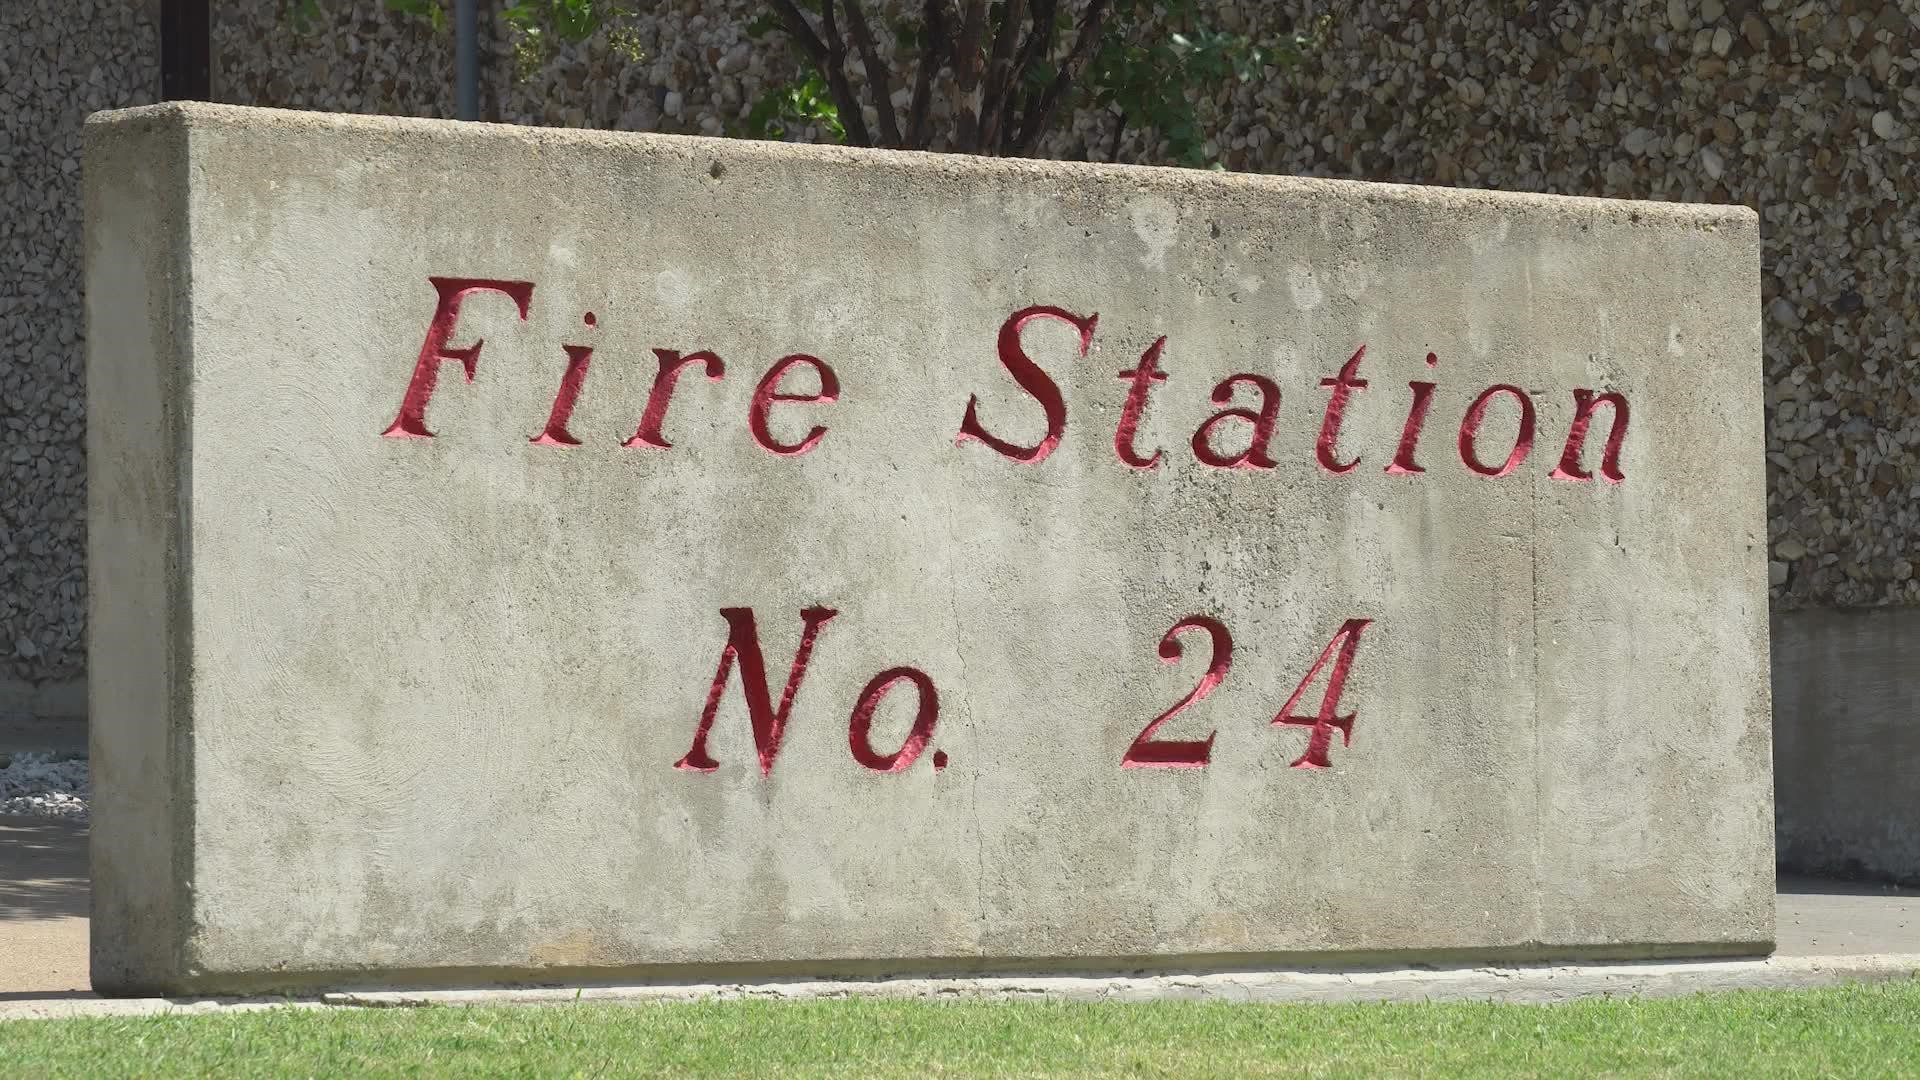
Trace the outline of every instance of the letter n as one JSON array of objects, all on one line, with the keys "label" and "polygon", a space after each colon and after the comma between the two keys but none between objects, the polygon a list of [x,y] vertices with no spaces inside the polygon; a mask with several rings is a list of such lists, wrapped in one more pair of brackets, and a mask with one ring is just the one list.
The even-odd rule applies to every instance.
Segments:
[{"label": "letter n", "polygon": [[733,666],[738,661],[762,776],[769,775],[779,752],[790,711],[802,683],[816,637],[823,627],[838,611],[820,606],[802,610],[803,634],[777,709],[772,706],[763,656],[751,607],[722,608],[720,613],[729,625],[729,635],[708,693],[691,749],[674,766],[681,770],[712,772],[719,766],[708,751],[707,739]]},{"label": "letter n", "polygon": [[1575,413],[1559,465],[1550,475],[1553,479],[1589,481],[1594,477],[1581,466],[1584,446],[1597,407],[1604,403],[1611,407],[1612,417],[1599,472],[1609,483],[1618,484],[1625,480],[1620,464],[1620,454],[1629,421],[1629,406],[1623,394],[1610,391],[1596,395],[1592,389],[1574,389]]}]

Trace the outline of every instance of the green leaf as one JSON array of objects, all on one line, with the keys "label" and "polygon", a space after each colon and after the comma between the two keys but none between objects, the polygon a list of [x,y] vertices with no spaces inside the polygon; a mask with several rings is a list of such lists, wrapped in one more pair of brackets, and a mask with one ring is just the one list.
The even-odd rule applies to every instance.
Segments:
[{"label": "green leaf", "polygon": [[317,27],[322,15],[319,0],[291,0],[287,8],[287,18],[295,33],[300,34],[311,32]]},{"label": "green leaf", "polygon": [[555,29],[562,38],[570,42],[578,42],[590,37],[599,27],[603,12],[594,0],[552,0],[553,6],[552,12]]},{"label": "green leaf", "polygon": [[783,139],[796,127],[815,125],[837,142],[845,142],[846,134],[825,79],[817,69],[811,69],[793,82],[768,87],[749,113],[745,126],[749,137]]},{"label": "green leaf", "polygon": [[426,19],[436,31],[445,27],[445,13],[439,5],[429,0],[384,0],[384,5],[389,11],[406,16]]}]

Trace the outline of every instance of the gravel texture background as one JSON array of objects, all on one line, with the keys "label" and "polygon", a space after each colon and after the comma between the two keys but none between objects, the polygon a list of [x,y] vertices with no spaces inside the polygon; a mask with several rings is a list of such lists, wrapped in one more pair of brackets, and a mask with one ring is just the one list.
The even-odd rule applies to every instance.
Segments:
[{"label": "gravel texture background", "polygon": [[80,755],[39,752],[25,752],[12,754],[0,754],[0,815],[67,816],[79,817],[87,814],[89,785],[88,762]]},{"label": "gravel texture background", "polygon": [[[1222,123],[1218,154],[1231,169],[1624,197],[1743,203],[1759,209],[1764,233],[1772,574],[1776,608],[1920,603],[1920,403],[1920,209],[1920,4],[1913,0],[1640,0],[1594,5],[1566,0],[1260,0],[1212,3],[1225,26],[1326,26],[1322,43],[1304,62],[1199,104]],[[8,210],[0,225],[0,420],[8,429],[0,507],[0,639],[17,680],[58,682],[81,674],[84,597],[77,160],[79,121],[92,109],[148,102],[158,87],[150,0],[5,0],[0,12],[0,185]],[[634,24],[556,53],[531,72],[519,72],[504,27],[486,25],[484,115],[520,123],[725,134],[794,64],[780,41],[748,36],[758,0],[661,0]],[[283,0],[215,0],[216,98],[234,103],[424,115],[451,113],[451,39],[372,0],[331,0],[320,22],[302,34],[288,25]],[[1043,147],[1055,157],[1161,163],[1166,150],[1134,135],[1114,145],[1112,116],[1085,110]],[[901,5],[872,4],[876,25]]]},{"label": "gravel texture background", "polygon": [[157,92],[157,43],[150,3],[121,0],[0,0],[0,418],[6,437],[0,449],[0,655],[7,660],[0,681],[67,682],[83,675],[85,587],[84,411],[79,178],[80,128],[85,115],[100,109],[151,102]]}]

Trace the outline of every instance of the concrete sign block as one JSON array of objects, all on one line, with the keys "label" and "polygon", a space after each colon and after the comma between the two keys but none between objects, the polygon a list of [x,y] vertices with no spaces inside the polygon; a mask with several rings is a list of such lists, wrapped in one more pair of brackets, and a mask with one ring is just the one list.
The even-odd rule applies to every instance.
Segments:
[{"label": "concrete sign block", "polygon": [[110,992],[986,971],[1134,970],[1766,953],[1773,930],[1758,224],[1750,210],[170,104],[97,117],[87,126],[87,218],[96,986]]}]

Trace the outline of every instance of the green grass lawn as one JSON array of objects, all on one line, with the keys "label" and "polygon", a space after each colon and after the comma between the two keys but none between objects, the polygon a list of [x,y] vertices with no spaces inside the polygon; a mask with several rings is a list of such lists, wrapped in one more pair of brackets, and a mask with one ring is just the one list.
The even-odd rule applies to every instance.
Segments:
[{"label": "green grass lawn", "polygon": [[286,1010],[173,1017],[0,1022],[0,1076],[573,1076],[673,1074],[800,1076],[1043,1075],[1233,1076],[1294,1073],[1352,1075],[1905,1075],[1920,1074],[1920,981],[1818,991],[1737,993],[1672,999],[1587,1001],[1558,1006],[1467,1004],[1273,1006],[1175,1003],[1085,1005],[1019,1002],[835,1001],[360,1010]]}]

